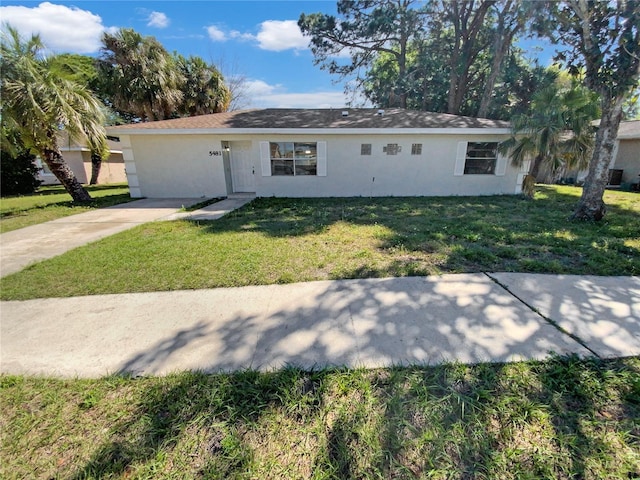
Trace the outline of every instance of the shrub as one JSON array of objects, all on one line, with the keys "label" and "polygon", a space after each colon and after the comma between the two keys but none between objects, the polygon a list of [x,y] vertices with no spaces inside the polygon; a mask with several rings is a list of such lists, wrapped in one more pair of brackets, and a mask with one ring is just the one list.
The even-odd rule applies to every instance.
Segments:
[{"label": "shrub", "polygon": [[3,197],[13,195],[22,195],[34,193],[41,183],[37,178],[39,168],[34,164],[35,156],[29,153],[23,153],[19,154],[15,157],[4,151],[0,151],[0,176],[1,180],[0,193]]}]

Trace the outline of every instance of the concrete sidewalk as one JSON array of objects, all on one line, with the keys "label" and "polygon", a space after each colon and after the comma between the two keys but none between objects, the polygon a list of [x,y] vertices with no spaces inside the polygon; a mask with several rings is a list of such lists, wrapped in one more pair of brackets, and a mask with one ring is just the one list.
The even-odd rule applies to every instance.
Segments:
[{"label": "concrete sidewalk", "polygon": [[238,195],[192,212],[178,212],[183,207],[187,207],[202,201],[202,199],[186,198],[160,199],[143,199],[70,216],[9,232],[0,235],[0,277],[19,271],[33,263],[54,257],[72,249],[151,221],[184,218],[199,220],[214,220],[250,202],[256,196]]},{"label": "concrete sidewalk", "polygon": [[1,373],[94,377],[111,373],[160,374],[187,369],[213,371],[252,368],[267,370],[290,364],[308,368],[330,365],[376,367],[403,364],[430,364],[455,360],[468,363],[546,358],[550,352],[608,357],[640,355],[640,277],[559,276],[501,273],[312,282],[299,284],[33,300],[1,303],[0,369]]}]

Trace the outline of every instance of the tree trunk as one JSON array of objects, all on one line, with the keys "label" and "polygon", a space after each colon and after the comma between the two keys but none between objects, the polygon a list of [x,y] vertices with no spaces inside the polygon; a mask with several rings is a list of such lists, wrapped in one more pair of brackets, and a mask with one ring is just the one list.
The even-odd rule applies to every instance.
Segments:
[{"label": "tree trunk", "polygon": [[497,0],[482,0],[474,12],[474,2],[465,2],[461,0],[451,1],[452,13],[449,17],[454,25],[454,33],[456,37],[451,59],[451,73],[448,100],[447,113],[459,115],[464,97],[468,90],[469,71],[478,54],[485,47],[478,44],[478,37],[488,10]]},{"label": "tree trunk", "polygon": [[102,161],[102,157],[99,153],[95,152],[91,152],[92,173],[90,181],[90,185],[94,185],[98,184],[98,180],[101,168]]},{"label": "tree trunk", "polygon": [[607,95],[603,95],[601,103],[602,115],[599,127],[596,134],[595,147],[590,163],[581,198],[571,219],[598,221],[602,219],[607,211],[603,200],[603,196],[608,179],[609,171],[620,122],[622,117],[622,108],[624,97],[611,98]]},{"label": "tree trunk", "polygon": [[92,200],[91,196],[80,183],[73,172],[64,160],[60,152],[56,149],[48,149],[44,148],[42,157],[50,170],[62,184],[66,190],[71,196],[75,202],[88,202]]},{"label": "tree trunk", "polygon": [[498,25],[496,30],[493,48],[493,57],[490,72],[486,81],[484,87],[479,109],[477,115],[480,118],[486,118],[488,114],[492,99],[494,88],[501,70],[504,59],[508,52],[514,36],[520,28],[520,24],[515,18],[514,25],[507,25],[507,19],[512,12],[512,7],[516,10],[521,7],[508,0],[499,14],[498,19]]},{"label": "tree trunk", "polygon": [[534,159],[533,164],[532,162],[531,169],[529,175],[531,175],[537,182],[537,179],[542,162],[543,158],[543,154],[538,154]]}]

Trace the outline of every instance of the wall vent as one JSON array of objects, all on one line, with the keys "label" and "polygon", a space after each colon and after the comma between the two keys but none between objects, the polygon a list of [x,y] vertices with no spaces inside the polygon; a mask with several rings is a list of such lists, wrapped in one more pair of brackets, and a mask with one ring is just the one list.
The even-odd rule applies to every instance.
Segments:
[{"label": "wall vent", "polygon": [[347,111],[342,111],[342,115],[343,117],[347,117],[349,114],[349,112]]},{"label": "wall vent", "polygon": [[381,116],[384,115],[385,111],[384,109],[380,109],[377,111],[377,115]]}]

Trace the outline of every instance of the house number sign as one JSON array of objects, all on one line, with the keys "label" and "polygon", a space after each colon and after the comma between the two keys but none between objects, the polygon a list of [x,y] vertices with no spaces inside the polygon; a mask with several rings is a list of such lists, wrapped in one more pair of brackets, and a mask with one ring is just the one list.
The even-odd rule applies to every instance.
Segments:
[{"label": "house number sign", "polygon": [[220,151],[209,151],[209,156],[218,156],[222,155],[222,152]]}]

